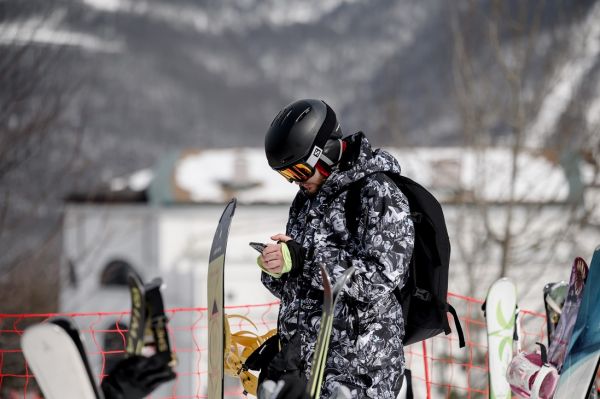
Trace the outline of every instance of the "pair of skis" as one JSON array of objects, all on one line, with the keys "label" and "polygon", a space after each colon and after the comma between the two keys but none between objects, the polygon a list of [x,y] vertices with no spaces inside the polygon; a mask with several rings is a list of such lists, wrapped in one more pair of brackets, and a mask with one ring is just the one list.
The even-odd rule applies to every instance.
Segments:
[{"label": "pair of skis", "polygon": [[319,399],[324,376],[328,350],[331,336],[334,316],[334,310],[341,293],[356,269],[353,267],[348,268],[340,277],[332,289],[330,278],[324,266],[321,263],[320,268],[323,286],[323,306],[321,322],[319,333],[313,356],[312,368],[307,388],[307,391],[311,399]]},{"label": "pair of skis", "polygon": [[[103,394],[96,381],[92,372],[78,327],[71,319],[60,317],[50,319],[45,323],[37,324],[26,329],[21,340],[21,346],[25,357],[46,399],[104,399]],[[130,288],[132,299],[132,310],[125,351],[128,356],[141,355],[144,347],[144,337],[147,331],[152,332],[156,354],[172,367],[177,363],[171,351],[167,330],[167,323],[160,289],[162,282],[159,278],[145,285],[136,273],[132,272],[130,276]]]},{"label": "pair of skis", "polygon": [[129,284],[132,306],[129,330],[128,331],[125,349],[127,356],[142,355],[145,347],[147,347],[146,340],[153,343],[155,354],[159,356],[163,361],[173,368],[177,363],[176,357],[171,349],[167,327],[168,320],[164,310],[164,305],[161,292],[161,287],[163,283],[161,278],[155,278],[151,282],[144,284],[140,276],[131,268],[129,275]]},{"label": "pair of skis", "polygon": [[[224,362],[225,352],[224,341],[225,337],[224,290],[224,269],[228,235],[231,223],[236,207],[236,199],[232,199],[226,206],[219,221],[210,251],[207,284],[208,325],[208,346],[209,350],[208,363],[208,399],[219,399],[223,397]],[[332,330],[334,309],[340,294],[355,270],[352,267],[345,271],[332,288],[329,276],[323,265],[320,265],[324,296],[321,325],[313,357],[313,364],[307,390],[311,399],[319,399],[325,370],[326,359]]]}]

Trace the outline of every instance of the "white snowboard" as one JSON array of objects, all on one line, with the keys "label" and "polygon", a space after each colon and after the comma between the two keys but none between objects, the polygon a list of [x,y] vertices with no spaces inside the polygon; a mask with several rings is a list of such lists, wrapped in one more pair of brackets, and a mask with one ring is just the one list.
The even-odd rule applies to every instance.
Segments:
[{"label": "white snowboard", "polygon": [[23,353],[46,399],[97,399],[93,383],[90,379],[83,359],[76,345],[66,331],[58,325],[48,322],[27,328],[21,339]]},{"label": "white snowboard", "polygon": [[506,373],[510,362],[513,356],[513,338],[517,305],[516,288],[512,281],[507,278],[501,278],[492,284],[488,292],[486,299],[486,325],[488,337],[489,394],[489,399],[510,399],[512,395],[510,387],[506,379]]}]

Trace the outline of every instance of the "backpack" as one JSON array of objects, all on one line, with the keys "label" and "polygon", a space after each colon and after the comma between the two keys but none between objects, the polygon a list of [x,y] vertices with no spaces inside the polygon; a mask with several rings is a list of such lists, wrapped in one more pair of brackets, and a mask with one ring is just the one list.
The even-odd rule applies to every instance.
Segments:
[{"label": "backpack", "polygon": [[[450,254],[450,244],[444,216],[441,206],[434,196],[425,188],[407,177],[392,173],[376,172],[385,174],[398,186],[408,200],[415,231],[414,247],[409,269],[409,277],[403,289],[396,287],[394,294],[402,306],[405,324],[404,346],[416,343],[435,336],[443,332],[447,335],[451,332],[447,315],[448,311],[453,316],[461,348],[465,346],[464,337],[456,311],[447,301],[448,278]],[[357,233],[360,214],[352,216],[352,210],[360,209],[360,193],[368,175],[350,184],[345,203],[345,214],[348,228],[351,233]]]}]

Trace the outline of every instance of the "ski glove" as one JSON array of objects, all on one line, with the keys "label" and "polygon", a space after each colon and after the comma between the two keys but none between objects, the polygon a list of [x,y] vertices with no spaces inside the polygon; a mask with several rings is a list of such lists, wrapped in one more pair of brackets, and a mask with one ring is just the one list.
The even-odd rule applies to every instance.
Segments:
[{"label": "ski glove", "polygon": [[163,356],[157,354],[151,357],[137,356],[131,356],[119,362],[102,382],[101,387],[106,399],[141,399],[147,396],[160,385],[175,378],[176,376],[173,370],[168,364]]},{"label": "ski glove", "polygon": [[260,386],[258,392],[258,399],[309,399],[309,396],[306,390],[306,381],[293,374],[284,374],[281,379],[276,382],[271,380],[265,380]]},{"label": "ski glove", "polygon": [[[266,380],[259,386],[258,395],[258,399],[309,399],[309,395],[306,391],[306,382],[292,374],[286,374],[278,381]],[[353,397],[351,391],[345,386],[339,385],[335,389],[330,399],[350,399]]]},{"label": "ski glove", "polygon": [[292,274],[297,273],[302,269],[304,261],[304,250],[300,244],[292,240],[285,242],[281,242],[281,249],[284,261],[283,269],[281,273],[273,273],[266,270],[262,264],[260,255],[257,259],[257,264],[264,272],[273,277],[279,279],[286,273],[292,272]]}]

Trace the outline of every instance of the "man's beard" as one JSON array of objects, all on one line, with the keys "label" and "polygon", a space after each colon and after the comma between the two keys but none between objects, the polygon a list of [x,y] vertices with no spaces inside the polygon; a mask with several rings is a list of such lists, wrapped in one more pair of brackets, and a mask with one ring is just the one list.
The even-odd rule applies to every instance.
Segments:
[{"label": "man's beard", "polygon": [[313,193],[312,193],[305,188],[306,187],[300,186],[299,188],[307,197],[312,198],[316,197],[316,196],[318,193],[319,189],[318,189]]}]

